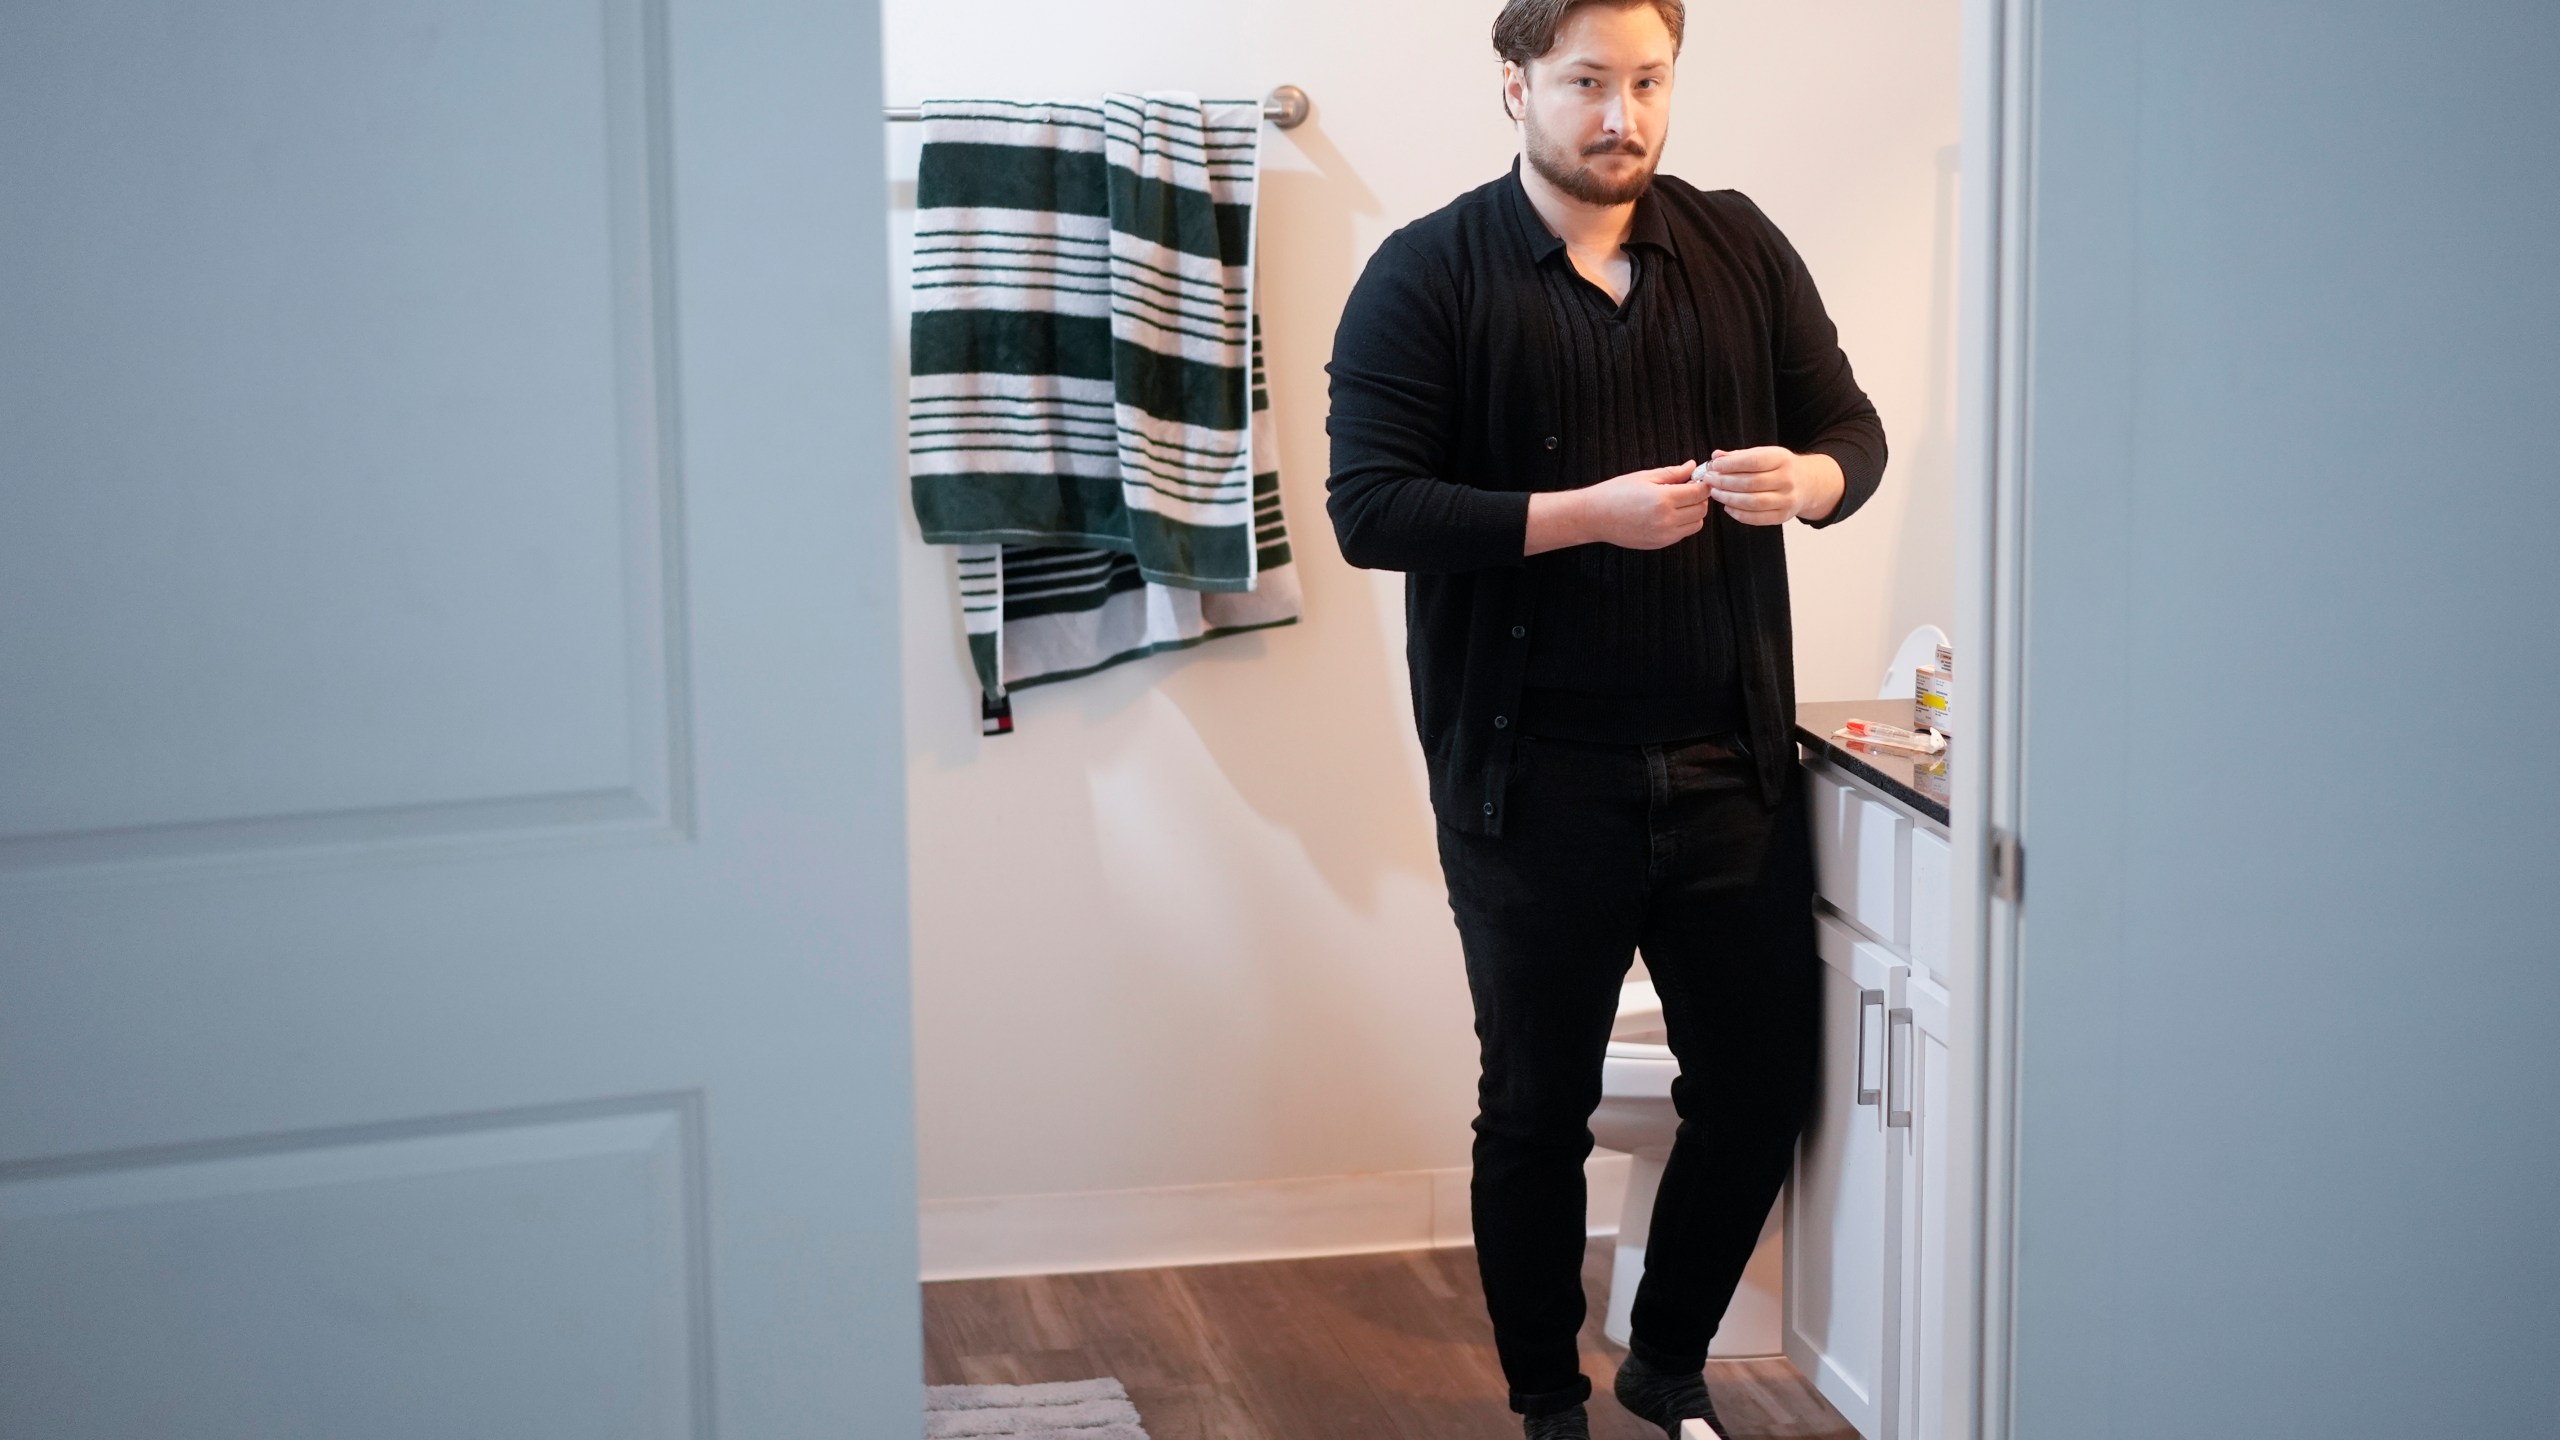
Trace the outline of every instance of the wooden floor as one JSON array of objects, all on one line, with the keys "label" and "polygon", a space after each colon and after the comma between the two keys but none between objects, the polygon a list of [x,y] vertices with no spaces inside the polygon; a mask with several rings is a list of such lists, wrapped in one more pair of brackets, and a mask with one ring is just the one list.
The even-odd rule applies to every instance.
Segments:
[{"label": "wooden floor", "polygon": [[[1450,1248],[1366,1256],[926,1284],[923,1290],[927,1383],[1024,1383],[1116,1376],[1128,1389],[1152,1440],[1495,1440],[1522,1434],[1507,1405],[1470,1248]],[[1855,1440],[1855,1433],[1784,1360],[1711,1362],[1708,1381],[1732,1440]],[[1609,1263],[1609,1241],[1600,1238],[1585,1257],[1585,1286],[1594,1303],[1582,1337],[1584,1368],[1596,1387],[1590,1411],[1594,1440],[1661,1440],[1660,1431],[1629,1416],[1606,1394],[1621,1351],[1598,1334]]]}]

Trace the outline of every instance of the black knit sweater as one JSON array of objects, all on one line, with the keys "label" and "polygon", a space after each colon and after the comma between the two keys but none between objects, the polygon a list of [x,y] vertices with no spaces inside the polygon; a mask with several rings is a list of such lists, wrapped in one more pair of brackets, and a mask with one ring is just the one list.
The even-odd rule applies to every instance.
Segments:
[{"label": "black knit sweater", "polygon": [[[1339,326],[1331,365],[1333,462],[1327,506],[1345,557],[1354,565],[1407,571],[1408,662],[1435,810],[1453,828],[1499,835],[1522,695],[1543,619],[1538,594],[1552,567],[1524,560],[1528,495],[1690,457],[1688,450],[1607,471],[1595,447],[1668,443],[1646,435],[1578,436],[1570,470],[1564,432],[1612,424],[1568,403],[1567,350],[1543,267],[1569,264],[1523,191],[1515,170],[1388,237],[1355,287]],[[1635,211],[1639,264],[1660,257],[1659,290],[1684,353],[1680,379],[1699,453],[1774,443],[1835,458],[1847,479],[1844,497],[1824,525],[1848,517],[1876,490],[1886,460],[1882,425],[1855,378],[1804,264],[1776,227],[1744,196],[1661,177]],[[1745,527],[1719,512],[1695,545],[1721,588],[1745,735],[1772,803],[1792,776],[1792,651],[1783,542],[1777,527]]]},{"label": "black knit sweater", "polygon": [[[1523,733],[1605,742],[1665,741],[1740,730],[1742,710],[1734,641],[1716,553],[1718,532],[1709,527],[1665,549],[1642,551],[1595,543],[1544,553],[1525,562],[1535,599],[1520,718]],[[1695,304],[1671,258],[1657,208],[1627,241],[1631,279],[1622,305],[1580,274],[1561,249],[1539,263],[1540,279],[1558,345],[1559,471],[1569,487],[1712,454],[1710,427],[1696,372],[1707,354]]]}]

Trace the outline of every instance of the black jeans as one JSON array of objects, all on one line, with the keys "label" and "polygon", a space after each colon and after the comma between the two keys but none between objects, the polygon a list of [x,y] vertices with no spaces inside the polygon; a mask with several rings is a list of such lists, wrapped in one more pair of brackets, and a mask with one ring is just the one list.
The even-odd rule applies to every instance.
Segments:
[{"label": "black jeans", "polygon": [[1657,745],[1601,745],[1525,737],[1519,744],[1502,838],[1439,829],[1440,855],[1464,951],[1482,1057],[1470,1197],[1480,1272],[1513,1410],[1532,1416],[1569,1408],[1590,1394],[1578,1360],[1586,1202],[1582,1164],[1594,1144],[1586,1122],[1600,1100],[1603,1057],[1631,954],[1640,949],[1663,1002],[1669,1044],[1681,1067],[1672,1098],[1681,1120],[1659,1191],[1633,1316],[1633,1350],[1652,1366],[1691,1373],[1699,1368],[1786,1174],[1814,1093],[1818,1059],[1820,982],[1811,911],[1811,861],[1804,800],[1794,788],[1774,811],[1759,801],[1753,767],[1734,736]]}]

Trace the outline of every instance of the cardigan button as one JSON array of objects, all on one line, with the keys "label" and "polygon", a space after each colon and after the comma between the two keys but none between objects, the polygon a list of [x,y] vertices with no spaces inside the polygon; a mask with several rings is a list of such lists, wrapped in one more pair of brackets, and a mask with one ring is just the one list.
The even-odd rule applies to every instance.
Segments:
[{"label": "cardigan button", "polygon": [[1511,628],[1510,633],[1512,637],[1516,639],[1525,638],[1526,632],[1525,626],[1516,625]]},{"label": "cardigan button", "polygon": [[1487,802],[1482,806],[1484,816],[1490,817],[1494,815],[1496,807],[1492,802]]},{"label": "cardigan button", "polygon": [[1551,435],[1544,439],[1544,448],[1551,452],[1559,448],[1559,437]]},{"label": "cardigan button", "polygon": [[1506,716],[1498,715],[1493,718],[1494,729],[1502,729],[1507,727],[1508,721]]}]

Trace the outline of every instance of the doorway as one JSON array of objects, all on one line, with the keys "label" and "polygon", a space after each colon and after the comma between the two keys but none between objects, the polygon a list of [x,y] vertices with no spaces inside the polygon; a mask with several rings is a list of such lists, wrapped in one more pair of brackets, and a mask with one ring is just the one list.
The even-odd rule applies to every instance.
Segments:
[{"label": "doorway", "polygon": [[[890,0],[888,92],[900,104],[938,95],[1041,96],[1125,87],[1251,96],[1285,80],[1314,97],[1308,124],[1265,134],[1257,264],[1286,505],[1308,597],[1302,624],[1020,696],[1014,735],[979,736],[948,559],[910,537],[904,552],[925,1272],[933,1284],[1022,1283],[1101,1297],[1135,1293],[1089,1276],[1461,1245],[1474,1044],[1402,687],[1400,582],[1342,566],[1324,530],[1324,365],[1341,299],[1386,234],[1508,165],[1516,142],[1499,111],[1482,13],[1458,4],[1167,17],[1134,5],[951,12]],[[1965,637],[1962,364],[1974,212],[1986,190],[1968,159],[1965,10],[1953,1],[1827,9],[1696,3],[1666,170],[1752,194],[1802,250],[1894,438],[1886,488],[1852,524],[1790,536],[1803,697],[1873,701],[1899,643],[1925,622]],[[1833,105],[1791,105],[1785,68],[1726,62],[1741,55],[1821,56]],[[1630,1164],[1604,1154],[1590,1173],[1594,1231],[1612,1234]],[[1011,1343],[934,1379],[1032,1375]],[[892,184],[912,186],[918,135],[891,128]],[[1014,876],[1020,903],[986,904],[988,871]],[[1321,723],[1275,724],[1322,695]],[[913,242],[894,217],[893,258]]]}]

